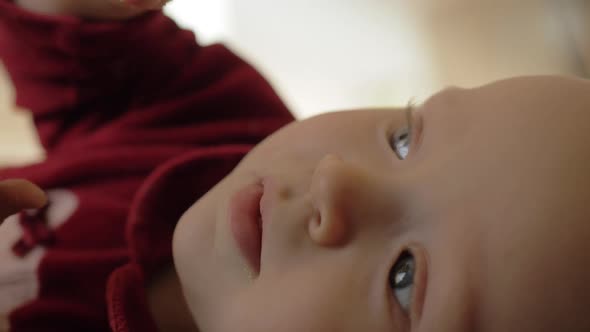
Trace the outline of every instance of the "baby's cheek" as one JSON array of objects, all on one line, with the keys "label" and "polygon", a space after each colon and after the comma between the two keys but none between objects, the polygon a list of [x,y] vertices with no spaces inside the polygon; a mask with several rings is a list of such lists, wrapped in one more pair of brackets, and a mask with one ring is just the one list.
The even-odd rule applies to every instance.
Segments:
[{"label": "baby's cheek", "polygon": [[[337,331],[345,332],[350,331],[382,331],[382,328],[376,328],[383,320],[372,316],[368,311],[367,292],[350,288],[354,284],[351,279],[342,278],[342,282],[333,278],[326,278],[322,280],[321,275],[326,276],[326,272],[316,269],[307,271],[286,271],[283,275],[271,280],[262,278],[254,282],[261,282],[233,299],[228,312],[224,319],[225,323],[220,326],[219,332],[228,331],[266,332]],[[350,294],[363,294],[358,299]]]},{"label": "baby's cheek", "polygon": [[578,238],[567,229],[547,227],[554,223],[538,217],[511,222],[518,225],[511,228],[513,236],[492,238],[489,246],[490,252],[485,269],[486,273],[482,275],[481,300],[480,306],[482,325],[493,326],[498,330],[506,330],[510,328],[520,331],[590,331],[587,309],[590,305],[590,270],[587,265],[579,262],[588,261],[588,253],[578,251],[582,239]]},{"label": "baby's cheek", "polygon": [[249,314],[249,310],[241,310],[240,314],[231,317],[226,316],[221,326],[215,330],[219,332],[228,331],[257,332],[274,332],[278,331],[287,332],[314,331],[345,331],[333,329],[334,324],[329,324],[326,317],[323,316],[321,308],[317,310],[312,315],[311,311],[314,309],[310,308],[304,312],[299,308],[295,308],[291,305],[277,304],[266,308],[261,312],[257,310],[256,313]]}]

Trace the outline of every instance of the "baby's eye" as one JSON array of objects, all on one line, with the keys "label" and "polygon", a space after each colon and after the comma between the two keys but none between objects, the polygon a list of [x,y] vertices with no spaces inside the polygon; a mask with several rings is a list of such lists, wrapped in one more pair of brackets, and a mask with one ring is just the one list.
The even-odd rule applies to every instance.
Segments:
[{"label": "baby's eye", "polygon": [[410,131],[408,127],[404,126],[393,133],[390,144],[392,149],[400,160],[405,160],[409,152],[410,144]]},{"label": "baby's eye", "polygon": [[405,312],[408,312],[410,308],[412,300],[415,271],[415,257],[408,251],[404,251],[390,270],[389,275],[389,284],[397,301]]}]

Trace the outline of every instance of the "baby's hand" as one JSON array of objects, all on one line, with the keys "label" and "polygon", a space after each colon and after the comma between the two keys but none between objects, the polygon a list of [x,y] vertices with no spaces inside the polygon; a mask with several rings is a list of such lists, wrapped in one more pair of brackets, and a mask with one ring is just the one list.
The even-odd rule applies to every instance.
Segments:
[{"label": "baby's hand", "polygon": [[104,20],[119,20],[128,19],[142,14],[148,11],[161,9],[169,0],[15,0],[16,4],[31,11],[44,14],[55,15],[66,15],[77,16],[82,18]]},{"label": "baby's hand", "polygon": [[0,181],[0,224],[8,217],[24,209],[35,208],[39,208],[46,204],[46,197],[43,191],[35,185],[30,182],[23,180],[6,180],[4,181]]}]

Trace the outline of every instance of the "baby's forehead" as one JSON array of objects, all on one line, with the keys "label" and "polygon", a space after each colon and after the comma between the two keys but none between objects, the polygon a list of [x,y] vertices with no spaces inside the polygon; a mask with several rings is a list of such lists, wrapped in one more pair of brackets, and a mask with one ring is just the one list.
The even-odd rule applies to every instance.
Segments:
[{"label": "baby's forehead", "polygon": [[[555,145],[566,143],[578,145],[584,147],[587,143],[579,140],[586,137],[590,143],[590,81],[581,79],[561,76],[528,76],[502,80],[478,87],[445,94],[446,100],[438,104],[445,115],[461,114],[462,118],[476,130],[486,127],[498,127],[497,135],[505,135],[510,134],[510,130],[514,129],[513,133],[522,138],[529,136],[536,133],[545,137],[538,142],[548,147],[553,141]],[[465,112],[454,112],[453,108],[463,109]],[[468,120],[474,120],[471,124]]]},{"label": "baby's forehead", "polygon": [[[529,76],[523,77],[512,78],[495,82],[473,89],[473,94],[474,98],[479,98],[483,100],[495,100],[500,103],[504,98],[508,102],[519,105],[519,111],[524,112],[528,111],[540,114],[540,112],[552,112],[556,115],[575,117],[579,118],[588,116],[588,110],[590,106],[590,81],[577,78],[561,76]],[[551,113],[546,113],[542,115],[548,115]]]},{"label": "baby's forehead", "polygon": [[537,76],[523,76],[504,79],[499,80],[483,85],[477,88],[498,87],[507,88],[513,90],[527,90],[532,91],[549,90],[557,93],[560,90],[572,92],[576,92],[575,90],[579,90],[578,92],[582,92],[590,90],[590,81],[575,77],[548,75],[539,75]]}]

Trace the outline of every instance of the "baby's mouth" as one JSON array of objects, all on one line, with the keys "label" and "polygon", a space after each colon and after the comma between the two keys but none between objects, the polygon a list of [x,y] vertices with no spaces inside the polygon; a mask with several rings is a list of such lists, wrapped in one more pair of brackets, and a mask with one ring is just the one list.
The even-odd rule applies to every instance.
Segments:
[{"label": "baby's mouth", "polygon": [[260,210],[260,203],[264,192],[264,188],[261,182],[255,182],[244,187],[236,192],[230,199],[228,214],[231,232],[242,255],[246,260],[254,275],[260,274],[260,267],[262,243],[262,218]]}]

